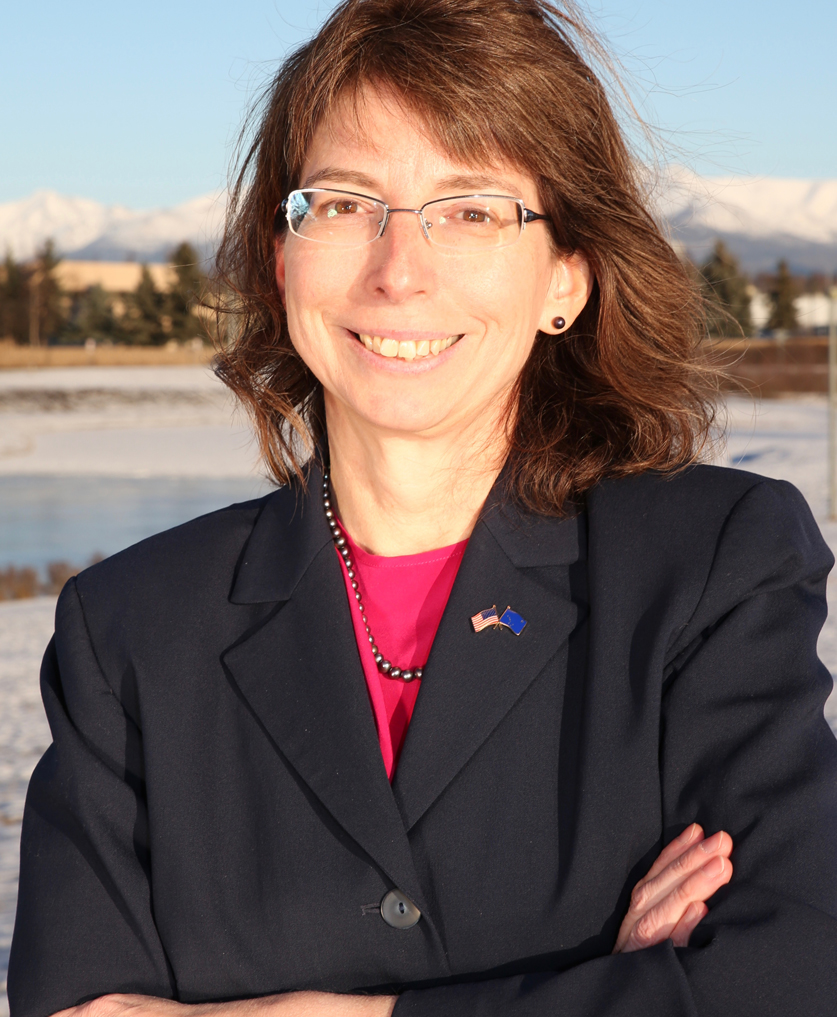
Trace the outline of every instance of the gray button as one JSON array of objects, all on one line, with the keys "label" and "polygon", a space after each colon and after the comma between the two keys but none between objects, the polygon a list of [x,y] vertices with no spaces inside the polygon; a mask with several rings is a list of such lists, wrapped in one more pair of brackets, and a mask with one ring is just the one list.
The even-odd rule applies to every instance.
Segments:
[{"label": "gray button", "polygon": [[398,889],[394,889],[385,895],[381,903],[381,913],[384,920],[392,927],[398,929],[408,929],[417,924],[421,917],[421,912],[412,901]]}]

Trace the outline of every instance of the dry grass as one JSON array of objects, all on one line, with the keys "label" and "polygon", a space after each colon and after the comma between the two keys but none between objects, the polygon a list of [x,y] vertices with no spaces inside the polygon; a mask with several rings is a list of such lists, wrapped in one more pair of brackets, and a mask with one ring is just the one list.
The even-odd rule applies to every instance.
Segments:
[{"label": "dry grass", "polygon": [[[47,564],[45,581],[34,568],[10,566],[0,570],[0,601],[25,599],[41,595],[57,595],[69,579],[87,566],[75,566],[63,560]],[[88,566],[102,560],[102,555],[94,555]]]},{"label": "dry grass", "polygon": [[713,343],[710,348],[729,379],[728,389],[733,391],[743,390],[757,397],[772,397],[797,393],[826,393],[828,389],[828,338],[816,336],[802,336],[789,339],[783,343],[765,339],[747,339],[725,340]]},{"label": "dry grass", "polygon": [[153,366],[206,364],[211,360],[214,352],[209,346],[173,343],[158,347],[97,344],[93,349],[79,346],[50,346],[34,347],[16,344],[12,341],[0,340],[0,369],[85,366]]}]

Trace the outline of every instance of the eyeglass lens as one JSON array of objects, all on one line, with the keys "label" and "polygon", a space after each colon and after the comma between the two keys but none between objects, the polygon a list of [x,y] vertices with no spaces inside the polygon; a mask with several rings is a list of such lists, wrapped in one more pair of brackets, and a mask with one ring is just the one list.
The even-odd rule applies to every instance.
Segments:
[{"label": "eyeglass lens", "polygon": [[[511,197],[487,195],[469,195],[442,199],[426,204],[422,211],[427,236],[435,244],[446,247],[471,249],[500,247],[513,243],[519,238],[522,227],[521,203]],[[386,206],[380,201],[354,193],[315,188],[294,191],[289,195],[287,217],[291,231],[301,237],[323,243],[345,246],[358,246],[375,240],[381,233],[386,216]]]}]

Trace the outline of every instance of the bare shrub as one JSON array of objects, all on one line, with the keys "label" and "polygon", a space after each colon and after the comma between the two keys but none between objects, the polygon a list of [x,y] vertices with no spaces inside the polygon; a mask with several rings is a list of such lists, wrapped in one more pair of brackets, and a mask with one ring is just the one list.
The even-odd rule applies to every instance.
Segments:
[{"label": "bare shrub", "polygon": [[0,569],[0,601],[22,599],[36,596],[40,591],[40,583],[37,571],[33,568],[26,567],[20,568],[13,566],[9,566],[4,569]]}]

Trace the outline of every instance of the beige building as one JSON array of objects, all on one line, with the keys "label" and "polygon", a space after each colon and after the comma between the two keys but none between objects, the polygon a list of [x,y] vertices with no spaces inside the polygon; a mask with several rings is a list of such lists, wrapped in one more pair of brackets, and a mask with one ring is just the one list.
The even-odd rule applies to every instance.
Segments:
[{"label": "beige building", "polygon": [[[105,292],[116,294],[124,294],[135,291],[141,279],[142,265],[135,262],[116,262],[63,260],[55,268],[55,276],[62,290],[68,293],[81,293],[98,284]],[[167,264],[149,264],[147,267],[155,285],[160,290],[168,290],[177,276],[172,266]]]}]

